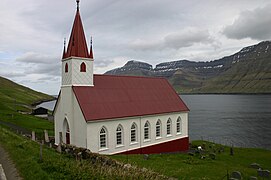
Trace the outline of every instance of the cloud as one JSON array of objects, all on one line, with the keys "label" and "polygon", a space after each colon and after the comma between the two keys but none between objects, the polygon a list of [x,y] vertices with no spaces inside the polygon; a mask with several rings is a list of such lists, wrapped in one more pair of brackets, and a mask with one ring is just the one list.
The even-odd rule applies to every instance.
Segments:
[{"label": "cloud", "polygon": [[113,63],[113,60],[107,59],[100,59],[98,60],[94,60],[94,63],[96,67],[100,67],[103,68],[108,66]]},{"label": "cloud", "polygon": [[202,30],[194,28],[188,28],[183,30],[166,35],[161,39],[155,41],[138,39],[130,44],[129,46],[131,49],[144,51],[151,50],[155,50],[168,49],[166,48],[178,50],[179,49],[192,46],[199,43],[202,44],[213,45],[217,44],[215,40],[210,34],[208,30]]},{"label": "cloud", "polygon": [[160,50],[163,46],[163,41],[161,40],[153,41],[149,41],[140,39],[136,39],[135,41],[130,43],[128,47],[134,50],[144,51],[153,50]]},{"label": "cloud", "polygon": [[21,72],[12,72],[8,71],[10,72],[2,72],[1,71],[0,76],[11,78],[13,78],[25,76],[25,73]]},{"label": "cloud", "polygon": [[33,52],[27,52],[17,58],[16,57],[16,62],[18,62],[25,66],[25,71],[28,75],[31,74],[37,74],[49,76],[60,76],[61,72],[61,67],[60,65],[61,63],[58,57],[51,55],[46,55]]},{"label": "cloud", "polygon": [[165,46],[170,48],[179,49],[185,47],[189,47],[197,43],[207,44],[211,44],[215,41],[214,40],[209,33],[209,31],[208,30],[192,29],[189,28],[189,29],[168,35],[164,38],[164,42]]},{"label": "cloud", "polygon": [[33,52],[26,52],[26,53],[17,58],[16,57],[16,61],[20,62],[29,63],[43,64],[47,64],[57,62],[57,61],[59,58],[53,56],[41,54]]},{"label": "cloud", "polygon": [[271,20],[271,4],[269,4],[262,8],[259,8],[255,9],[252,11],[243,11],[239,16],[233,23],[232,25],[226,26],[222,32],[225,35],[229,38],[234,39],[238,39],[238,40],[246,38],[249,38],[257,40],[262,40],[271,39],[271,32],[270,28]]}]

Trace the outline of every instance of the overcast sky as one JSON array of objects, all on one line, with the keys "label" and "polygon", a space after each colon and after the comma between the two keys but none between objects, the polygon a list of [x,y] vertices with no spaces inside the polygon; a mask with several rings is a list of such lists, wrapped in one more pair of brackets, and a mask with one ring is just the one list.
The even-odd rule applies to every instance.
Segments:
[{"label": "overcast sky", "polygon": [[[100,74],[112,69],[122,66],[129,60],[140,60],[155,65],[161,62],[185,59],[196,61],[211,61],[235,53],[243,47],[255,44],[263,40],[271,40],[271,0],[128,0],[80,0],[80,11],[88,43],[93,35],[94,51],[94,72]],[[0,75],[36,90],[50,94],[58,94],[60,87],[61,78],[60,74],[61,57],[63,49],[63,39],[69,37],[76,10],[76,0],[1,0],[0,13]]]}]

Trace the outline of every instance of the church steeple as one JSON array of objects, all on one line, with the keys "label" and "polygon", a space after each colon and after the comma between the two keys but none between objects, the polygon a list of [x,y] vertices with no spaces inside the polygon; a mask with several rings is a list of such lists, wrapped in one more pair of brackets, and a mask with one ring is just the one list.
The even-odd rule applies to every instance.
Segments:
[{"label": "church steeple", "polygon": [[90,47],[90,53],[89,58],[93,59],[93,52],[92,45],[93,41],[92,43],[92,38],[91,36]]},{"label": "church steeple", "polygon": [[80,16],[79,5],[79,0],[76,0],[77,4],[77,9],[73,25],[72,30],[70,37],[68,46],[67,51],[65,54],[65,58],[74,57],[76,57],[89,58],[89,54],[85,37],[82,21]]},{"label": "church steeple", "polygon": [[67,58],[66,57],[66,38],[64,38],[64,45],[62,58],[63,59]]},{"label": "church steeple", "polygon": [[76,13],[71,32],[70,38],[68,43],[67,50],[66,47],[66,39],[64,42],[64,47],[62,59],[62,86],[63,88],[75,86],[94,86],[93,81],[93,64],[94,60],[93,58],[92,41],[92,37],[91,40],[90,49],[88,49],[83,27],[82,21],[80,15],[79,4],[79,0],[76,0],[77,6]]}]

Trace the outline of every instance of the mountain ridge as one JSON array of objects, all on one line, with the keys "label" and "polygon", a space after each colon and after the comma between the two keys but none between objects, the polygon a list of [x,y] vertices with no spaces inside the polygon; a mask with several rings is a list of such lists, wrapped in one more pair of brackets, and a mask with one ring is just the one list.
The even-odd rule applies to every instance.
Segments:
[{"label": "mountain ridge", "polygon": [[179,60],[159,63],[155,67],[145,62],[132,60],[127,62],[123,67],[117,68],[106,72],[105,74],[118,75],[131,75],[153,77],[163,77],[168,79],[175,89],[176,91],[184,93],[271,93],[271,41],[262,41],[260,43],[242,48],[241,50],[231,55],[223,57],[222,58],[210,61],[198,61],[198,62],[186,60]]}]

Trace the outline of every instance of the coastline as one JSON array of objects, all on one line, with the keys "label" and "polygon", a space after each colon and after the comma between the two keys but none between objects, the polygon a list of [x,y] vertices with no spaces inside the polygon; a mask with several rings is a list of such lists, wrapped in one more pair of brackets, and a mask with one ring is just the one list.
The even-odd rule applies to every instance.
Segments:
[{"label": "coastline", "polygon": [[43,103],[52,101],[57,100],[57,97],[52,96],[52,99],[42,100],[32,103],[32,104],[30,105],[35,107]]}]

